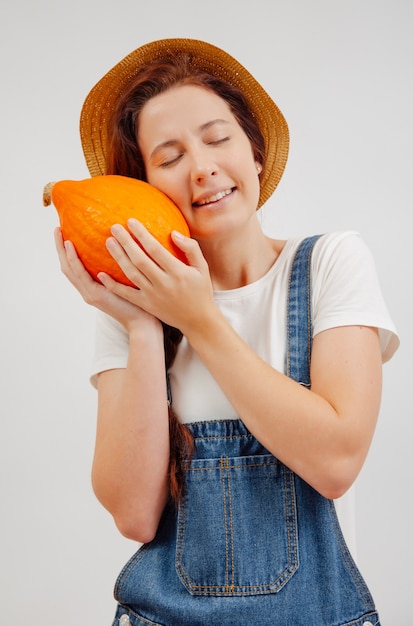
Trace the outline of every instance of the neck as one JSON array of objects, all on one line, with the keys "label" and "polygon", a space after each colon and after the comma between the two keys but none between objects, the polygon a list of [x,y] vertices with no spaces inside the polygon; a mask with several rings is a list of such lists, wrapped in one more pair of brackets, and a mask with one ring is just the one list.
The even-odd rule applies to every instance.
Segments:
[{"label": "neck", "polygon": [[273,240],[266,236],[257,222],[257,228],[242,233],[237,236],[232,235],[211,241],[200,241],[200,246],[207,261],[214,290],[229,290],[238,288],[254,282],[263,276],[273,264],[281,251],[283,242]]}]

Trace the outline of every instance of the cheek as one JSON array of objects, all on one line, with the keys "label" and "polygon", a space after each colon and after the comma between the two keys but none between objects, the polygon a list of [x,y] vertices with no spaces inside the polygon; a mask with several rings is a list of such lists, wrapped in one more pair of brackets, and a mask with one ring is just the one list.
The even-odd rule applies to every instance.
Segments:
[{"label": "cheek", "polygon": [[245,169],[244,167],[244,175],[242,183],[243,185],[244,191],[251,200],[252,201],[258,203],[260,192],[260,182],[258,174],[255,163],[251,166],[249,166]]},{"label": "cheek", "polygon": [[147,177],[147,182],[155,187],[161,191],[165,194],[180,208],[184,201],[184,188],[182,184],[178,184],[176,180],[158,173],[158,172],[152,174],[149,170]]}]

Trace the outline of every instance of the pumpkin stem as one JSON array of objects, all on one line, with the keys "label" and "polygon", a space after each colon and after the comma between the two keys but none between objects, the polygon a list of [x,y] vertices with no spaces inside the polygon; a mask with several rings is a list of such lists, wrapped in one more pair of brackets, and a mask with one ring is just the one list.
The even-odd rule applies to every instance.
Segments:
[{"label": "pumpkin stem", "polygon": [[53,182],[48,182],[50,183],[46,184],[43,190],[43,205],[45,206],[49,206],[52,202],[51,194],[52,188],[53,187],[55,183]]}]

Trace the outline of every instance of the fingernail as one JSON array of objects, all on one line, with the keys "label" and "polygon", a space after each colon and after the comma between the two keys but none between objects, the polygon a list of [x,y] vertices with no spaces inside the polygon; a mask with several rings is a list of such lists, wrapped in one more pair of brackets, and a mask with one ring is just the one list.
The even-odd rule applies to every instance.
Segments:
[{"label": "fingernail", "polygon": [[113,226],[112,224],[111,231],[114,236],[115,234],[115,236],[120,234],[122,230],[122,227],[118,224],[114,224]]},{"label": "fingernail", "polygon": [[181,233],[179,231],[173,230],[172,233],[175,239],[177,239],[182,241],[187,238]]},{"label": "fingernail", "polygon": [[117,240],[112,237],[111,237],[106,240],[106,244],[107,248],[112,248],[112,249],[116,248],[117,244]]}]

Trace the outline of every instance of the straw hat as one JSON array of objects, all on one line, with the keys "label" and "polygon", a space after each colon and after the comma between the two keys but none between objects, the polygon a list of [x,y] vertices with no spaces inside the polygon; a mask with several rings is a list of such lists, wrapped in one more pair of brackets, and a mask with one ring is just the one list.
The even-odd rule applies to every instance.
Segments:
[{"label": "straw hat", "polygon": [[106,174],[105,160],[107,140],[107,122],[119,95],[130,81],[146,65],[156,59],[164,56],[181,52],[190,53],[193,67],[207,72],[239,88],[246,96],[253,114],[257,120],[265,141],[266,159],[260,179],[259,207],[270,197],[280,180],[286,165],[289,143],[289,136],[287,123],[279,108],[256,80],[238,61],[216,46],[199,40],[179,38],[158,40],[147,44],[132,52],[112,68],[92,89],[86,99],[81,112],[80,125],[80,132],[84,155],[91,176]]}]

